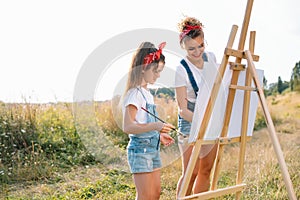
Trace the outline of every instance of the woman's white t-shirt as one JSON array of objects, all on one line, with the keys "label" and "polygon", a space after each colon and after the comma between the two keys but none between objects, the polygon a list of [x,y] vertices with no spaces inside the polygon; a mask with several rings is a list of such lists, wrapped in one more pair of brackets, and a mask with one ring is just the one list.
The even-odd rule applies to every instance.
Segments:
[{"label": "woman's white t-shirt", "polygon": [[[175,82],[175,87],[180,87],[185,86],[187,89],[187,98],[189,101],[194,103],[196,100],[196,96],[193,88],[188,76],[188,74],[186,70],[182,64],[180,64],[176,69]],[[193,75],[195,80],[198,87],[199,89],[201,85],[201,84],[205,84],[204,80],[202,76],[202,69],[197,68],[194,64],[193,64],[186,58],[183,59],[187,62],[187,63]],[[209,66],[208,64],[212,62],[214,62],[216,65],[216,58],[213,52],[205,52],[207,56],[208,60],[208,62],[204,62],[204,64],[203,69]]]},{"label": "woman's white t-shirt", "polygon": [[[136,116],[135,121],[140,124],[144,124],[147,123],[147,115],[146,111],[142,110],[142,107],[146,109],[146,103],[153,104],[154,104],[154,100],[153,96],[149,90],[142,87],[138,87],[140,88],[133,88],[128,91],[124,99],[123,108],[123,113],[125,113],[125,110],[128,105],[132,105],[136,107],[137,108],[137,112]],[[144,98],[143,96],[144,94]],[[146,101],[147,99],[147,103]]]}]

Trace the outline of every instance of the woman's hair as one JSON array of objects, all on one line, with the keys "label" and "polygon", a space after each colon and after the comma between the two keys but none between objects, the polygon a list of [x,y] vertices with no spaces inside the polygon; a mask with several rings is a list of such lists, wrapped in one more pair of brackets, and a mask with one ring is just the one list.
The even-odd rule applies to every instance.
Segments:
[{"label": "woman's hair", "polygon": [[144,64],[144,58],[151,53],[153,53],[157,51],[158,50],[152,43],[148,42],[144,42],[140,44],[140,45],[133,56],[131,64],[129,71],[126,88],[124,94],[126,94],[129,89],[139,86],[142,82],[143,74],[142,72],[148,70],[153,66],[154,66],[153,70],[156,70],[158,67],[158,63],[161,62],[165,63],[165,56],[161,53],[160,56],[159,60],[154,60],[149,64]]},{"label": "woman's hair", "polygon": [[191,38],[193,39],[199,36],[203,38],[204,38],[203,25],[199,20],[193,17],[186,17],[179,23],[178,24],[178,29],[180,33],[180,45],[185,39],[186,38]]}]

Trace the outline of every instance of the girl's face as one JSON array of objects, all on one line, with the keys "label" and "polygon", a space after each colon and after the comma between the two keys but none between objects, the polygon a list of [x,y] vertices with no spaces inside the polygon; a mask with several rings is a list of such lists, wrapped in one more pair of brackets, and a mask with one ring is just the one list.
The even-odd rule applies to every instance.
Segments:
[{"label": "girl's face", "polygon": [[160,76],[160,72],[161,73],[164,67],[164,63],[163,62],[159,62],[157,68],[154,67],[156,66],[152,66],[148,69],[143,72],[143,82],[146,84],[154,84],[156,82],[157,78],[161,77]]},{"label": "girl's face", "polygon": [[205,49],[205,42],[203,37],[197,36],[199,37],[197,37],[193,39],[186,39],[183,43],[183,47],[187,52],[187,56],[193,64],[195,61],[195,63],[201,60],[202,60],[202,55]]}]

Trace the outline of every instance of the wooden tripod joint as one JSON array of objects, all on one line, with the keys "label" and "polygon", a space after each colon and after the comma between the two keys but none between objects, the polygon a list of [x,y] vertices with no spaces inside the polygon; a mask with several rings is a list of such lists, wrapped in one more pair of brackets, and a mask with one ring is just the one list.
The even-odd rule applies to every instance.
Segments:
[{"label": "wooden tripod joint", "polygon": [[230,89],[234,89],[238,90],[236,89],[247,91],[252,91],[257,92],[258,90],[258,88],[257,87],[245,86],[234,85],[230,85],[229,88]]},{"label": "wooden tripod joint", "polygon": [[[241,50],[237,50],[230,48],[226,47],[224,51],[224,54],[228,56],[232,56],[237,58],[240,59],[247,59],[245,51]],[[255,61],[258,62],[259,60],[259,56],[257,55],[252,54],[252,58],[254,62]]]}]

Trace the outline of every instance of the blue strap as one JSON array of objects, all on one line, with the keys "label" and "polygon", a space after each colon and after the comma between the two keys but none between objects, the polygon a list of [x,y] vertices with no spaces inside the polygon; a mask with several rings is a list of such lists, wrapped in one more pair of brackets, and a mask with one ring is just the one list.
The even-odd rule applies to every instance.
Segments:
[{"label": "blue strap", "polygon": [[197,93],[199,89],[195,80],[193,74],[188,65],[184,59],[182,59],[180,63],[183,65],[186,70],[190,81],[196,96],[197,98]]},{"label": "blue strap", "polygon": [[204,61],[204,62],[208,62],[208,58],[206,53],[204,52],[202,55],[202,57]]}]

